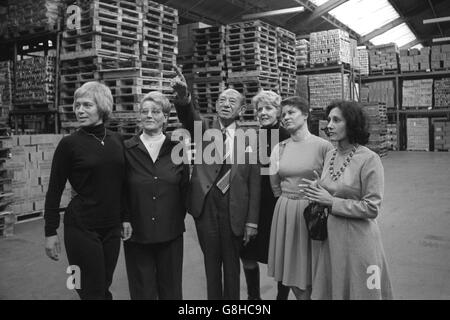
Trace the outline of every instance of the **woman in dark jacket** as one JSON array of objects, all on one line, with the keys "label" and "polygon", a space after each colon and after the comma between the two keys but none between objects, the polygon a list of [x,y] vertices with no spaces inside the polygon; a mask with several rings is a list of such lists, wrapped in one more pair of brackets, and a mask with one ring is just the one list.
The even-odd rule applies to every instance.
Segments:
[{"label": "woman in dark jacket", "polygon": [[104,123],[111,112],[113,104],[113,98],[109,88],[98,82],[87,82],[75,91],[73,108],[80,126],[79,130],[63,138],[58,145],[53,158],[50,178],[45,205],[45,219],[46,253],[52,260],[59,260],[60,242],[57,232],[60,223],[59,208],[61,196],[68,180],[76,195],[69,204],[64,214],[64,241],[69,263],[72,269],[76,289],[81,299],[113,299],[109,291],[120,250],[121,224],[122,224],[122,237],[126,240],[131,235],[131,228],[124,213],[121,198],[125,175],[125,165],[122,140],[119,135],[106,129]]},{"label": "woman in dark jacket", "polygon": [[125,142],[125,151],[127,182],[127,206],[133,231],[132,237],[124,243],[126,265],[131,299],[163,299],[182,300],[183,234],[185,230],[184,220],[186,211],[185,204],[185,198],[189,177],[189,166],[184,164],[174,164],[171,156],[172,150],[176,144],[162,132],[164,125],[167,121],[171,107],[170,101],[161,93],[154,91],[146,95],[142,100],[140,106],[140,123],[144,131]]},{"label": "woman in dark jacket", "polygon": [[[270,183],[269,175],[262,175],[261,184],[261,195],[260,216],[258,226],[258,235],[246,245],[241,252],[241,260],[242,260],[247,284],[248,300],[260,300],[260,276],[258,262],[267,264],[272,217],[277,199],[274,197]],[[281,126],[279,120],[281,98],[276,92],[261,90],[252,100],[252,104],[256,110],[261,129],[260,134],[267,134],[267,139],[260,139],[260,142],[266,140],[267,144],[260,143],[259,148],[267,148],[266,155],[270,156],[271,151],[277,143],[289,138],[289,133]],[[279,282],[278,289],[277,300],[286,300],[289,293],[289,288],[284,286]],[[278,133],[278,138],[272,145],[272,137]],[[268,168],[270,164],[261,164],[263,168]]]}]

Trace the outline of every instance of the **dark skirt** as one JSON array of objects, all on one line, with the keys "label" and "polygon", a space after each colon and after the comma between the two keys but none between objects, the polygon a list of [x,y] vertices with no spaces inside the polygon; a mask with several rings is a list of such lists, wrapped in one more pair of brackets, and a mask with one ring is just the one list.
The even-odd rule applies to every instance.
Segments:
[{"label": "dark skirt", "polygon": [[270,184],[269,176],[262,176],[261,187],[261,198],[260,213],[258,227],[258,233],[256,237],[250,241],[247,245],[242,248],[240,256],[245,259],[258,261],[267,265],[271,226],[274,209],[277,200],[274,196]]}]

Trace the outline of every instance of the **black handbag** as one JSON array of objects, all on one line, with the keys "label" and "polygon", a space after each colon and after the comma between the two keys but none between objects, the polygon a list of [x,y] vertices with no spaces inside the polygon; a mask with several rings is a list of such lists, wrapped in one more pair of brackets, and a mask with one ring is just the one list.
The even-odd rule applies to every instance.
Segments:
[{"label": "black handbag", "polygon": [[309,236],[312,240],[316,240],[323,241],[327,239],[327,219],[329,214],[331,210],[331,206],[326,206],[315,202],[311,202],[304,210],[304,217],[308,231]]}]

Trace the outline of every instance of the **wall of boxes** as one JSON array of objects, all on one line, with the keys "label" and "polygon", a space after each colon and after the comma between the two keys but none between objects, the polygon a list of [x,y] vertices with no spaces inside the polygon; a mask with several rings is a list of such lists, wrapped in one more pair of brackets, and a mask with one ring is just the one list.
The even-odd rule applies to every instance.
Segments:
[{"label": "wall of boxes", "polygon": [[[10,172],[12,180],[11,190],[14,194],[13,199],[13,203],[9,208],[16,216],[18,221],[26,218],[30,215],[42,216],[44,207],[45,196],[48,186],[52,159],[56,148],[63,135],[47,134],[49,135],[26,135],[12,136],[11,143],[11,158],[7,160],[4,165]],[[68,183],[62,196],[61,203],[62,208],[66,207],[70,200],[70,187]]]}]

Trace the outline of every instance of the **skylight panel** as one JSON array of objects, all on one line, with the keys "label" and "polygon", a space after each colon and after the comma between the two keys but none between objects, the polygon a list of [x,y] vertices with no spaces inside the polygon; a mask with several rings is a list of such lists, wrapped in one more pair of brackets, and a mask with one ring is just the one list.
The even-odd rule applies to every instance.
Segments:
[{"label": "skylight panel", "polygon": [[416,38],[410,29],[406,24],[407,23],[402,23],[402,24],[370,40],[374,45],[378,45],[393,42],[397,44],[400,47],[412,41]]},{"label": "skylight panel", "polygon": [[358,33],[363,36],[400,17],[399,16],[396,10],[391,6],[387,0],[350,0],[330,11],[329,13],[345,24]]}]

